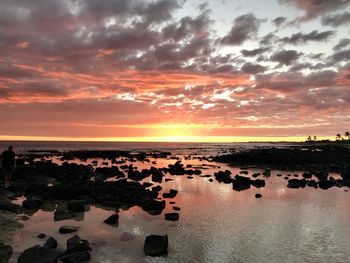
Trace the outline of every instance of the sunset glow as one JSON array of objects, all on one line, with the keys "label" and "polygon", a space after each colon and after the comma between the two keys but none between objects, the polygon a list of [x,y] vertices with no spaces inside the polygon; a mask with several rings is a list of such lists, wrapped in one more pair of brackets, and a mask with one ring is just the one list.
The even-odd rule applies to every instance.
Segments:
[{"label": "sunset glow", "polygon": [[323,1],[275,0],[224,1],[140,0],[109,0],[102,5],[98,0],[38,0],[16,1],[5,0],[0,2],[0,140],[45,140],[219,142],[266,141],[304,141],[309,134],[320,139],[334,139],[336,134],[348,130],[350,122],[350,9],[348,0]]}]

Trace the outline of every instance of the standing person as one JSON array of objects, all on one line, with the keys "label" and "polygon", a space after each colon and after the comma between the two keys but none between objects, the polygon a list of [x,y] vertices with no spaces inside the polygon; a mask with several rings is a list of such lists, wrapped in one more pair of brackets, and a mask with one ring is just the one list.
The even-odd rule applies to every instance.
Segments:
[{"label": "standing person", "polygon": [[15,163],[15,154],[12,146],[9,146],[7,150],[2,153],[2,163],[1,167],[2,175],[4,176],[5,188],[8,188],[10,185],[14,169]]}]

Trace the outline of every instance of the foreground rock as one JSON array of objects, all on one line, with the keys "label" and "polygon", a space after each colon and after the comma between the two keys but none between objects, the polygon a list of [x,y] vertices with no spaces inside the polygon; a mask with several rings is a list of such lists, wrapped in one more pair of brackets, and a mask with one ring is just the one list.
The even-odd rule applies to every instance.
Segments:
[{"label": "foreground rock", "polygon": [[61,254],[60,252],[42,247],[39,245],[37,245],[32,247],[25,250],[20,256],[17,263],[56,263],[58,260]]},{"label": "foreground rock", "polygon": [[8,262],[11,257],[13,253],[13,250],[11,246],[5,245],[2,243],[0,243],[0,263],[8,263]]},{"label": "foreground rock", "polygon": [[54,221],[59,221],[71,219],[75,217],[75,214],[71,212],[58,209],[54,212]]},{"label": "foreground rock", "polygon": [[105,220],[104,219],[104,223],[105,223],[109,225],[118,225],[119,221],[118,222],[119,218],[119,215],[117,214],[113,214],[115,215],[112,215]]},{"label": "foreground rock", "polygon": [[71,263],[86,262],[90,261],[91,257],[90,253],[91,249],[91,248],[88,241],[87,240],[83,240],[77,235],[75,235],[75,236],[67,240],[67,249],[60,259],[63,263]]},{"label": "foreground rock", "polygon": [[57,243],[56,239],[50,236],[46,241],[44,245],[43,246],[44,248],[51,249],[56,249],[58,244]]},{"label": "foreground rock", "polygon": [[172,221],[178,221],[179,219],[179,214],[177,213],[166,213],[165,216],[165,220]]},{"label": "foreground rock", "polygon": [[159,235],[151,235],[146,237],[144,245],[144,251],[145,255],[154,256],[158,256],[167,255],[168,251],[168,237],[167,235],[163,236]]},{"label": "foreground rock", "polygon": [[59,233],[62,234],[66,234],[76,232],[78,231],[79,227],[75,226],[61,226],[59,229]]}]

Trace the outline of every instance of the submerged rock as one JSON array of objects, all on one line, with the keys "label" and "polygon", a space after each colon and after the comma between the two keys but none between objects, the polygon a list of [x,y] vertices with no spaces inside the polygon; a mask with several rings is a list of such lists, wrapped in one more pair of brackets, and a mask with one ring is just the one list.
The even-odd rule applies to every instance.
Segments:
[{"label": "submerged rock", "polygon": [[166,206],[166,202],[164,200],[160,201],[152,200],[148,202],[147,203],[142,205],[141,208],[145,211],[152,215],[159,215],[165,207]]},{"label": "submerged rock", "polygon": [[59,229],[59,233],[64,234],[72,233],[78,231],[79,227],[75,226],[61,226]]},{"label": "submerged rock", "polygon": [[163,236],[159,235],[151,235],[146,237],[144,245],[144,251],[145,255],[153,256],[157,256],[166,255],[168,252],[168,237],[167,235]]}]

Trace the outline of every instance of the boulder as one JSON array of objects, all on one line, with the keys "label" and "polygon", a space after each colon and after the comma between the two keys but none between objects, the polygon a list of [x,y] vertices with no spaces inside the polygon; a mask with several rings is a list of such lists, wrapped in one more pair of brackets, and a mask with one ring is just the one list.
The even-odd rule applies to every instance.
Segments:
[{"label": "boulder", "polygon": [[57,244],[58,246],[56,239],[50,236],[45,242],[43,246],[45,248],[49,249],[53,249],[57,248]]},{"label": "boulder", "polygon": [[61,254],[60,252],[42,247],[40,245],[36,245],[27,249],[22,253],[18,259],[18,263],[56,263],[58,260]]},{"label": "boulder", "polygon": [[31,199],[24,200],[22,203],[22,207],[25,209],[33,210],[37,210],[42,206],[43,202],[43,200],[41,199],[33,198],[29,198]]},{"label": "boulder", "polygon": [[64,255],[59,259],[64,263],[76,263],[85,262],[89,262],[91,258],[89,251],[81,251],[83,252],[78,252],[72,253],[65,255]]},{"label": "boulder", "polygon": [[109,225],[116,225],[118,224],[119,216],[118,214],[114,214],[112,215],[105,220],[104,219],[104,223],[108,224]]},{"label": "boulder", "polygon": [[331,180],[320,180],[318,183],[318,185],[321,189],[326,190],[336,185],[336,182]]},{"label": "boulder", "polygon": [[88,241],[87,240],[83,240],[77,235],[76,235],[71,238],[67,240],[67,249],[65,253],[65,254],[69,254],[77,252],[87,251],[91,251],[91,248]]},{"label": "boulder", "polygon": [[176,197],[176,196],[178,192],[177,190],[171,189],[170,189],[169,193],[163,193],[162,197],[165,198],[172,198]]},{"label": "boulder", "polygon": [[179,219],[179,214],[177,213],[166,213],[165,216],[165,220],[174,221],[178,221]]},{"label": "boulder", "polygon": [[287,187],[290,188],[304,188],[306,186],[307,182],[305,179],[290,179],[289,178]]},{"label": "boulder", "polygon": [[168,251],[167,252],[168,246],[168,237],[167,235],[163,236],[159,235],[151,235],[146,237],[144,245],[144,251],[145,255],[154,256],[156,256],[167,255]]},{"label": "boulder", "polygon": [[5,245],[2,243],[0,243],[0,263],[8,263],[8,262],[11,257],[13,253],[13,250],[11,246]]},{"label": "boulder", "polygon": [[78,231],[79,227],[75,226],[61,226],[59,229],[59,233],[64,234],[72,233]]},{"label": "boulder", "polygon": [[157,215],[161,214],[162,210],[165,208],[166,204],[166,202],[164,200],[160,201],[152,200],[148,202],[147,203],[142,205],[141,208],[145,211],[152,215]]},{"label": "boulder", "polygon": [[75,214],[71,212],[58,209],[56,209],[56,211],[54,213],[54,221],[59,221],[71,219],[75,217]]},{"label": "boulder", "polygon": [[251,185],[255,186],[256,188],[260,188],[265,186],[265,180],[261,179],[255,179],[257,180],[252,180],[250,181]]},{"label": "boulder", "polygon": [[250,188],[251,183],[251,179],[247,177],[236,175],[234,180],[232,180],[232,184],[233,190],[240,191],[245,190]]},{"label": "boulder", "polygon": [[67,206],[69,211],[76,212],[84,212],[85,210],[85,201],[81,200],[70,200],[72,201],[68,201]]},{"label": "boulder", "polygon": [[214,176],[218,182],[222,182],[228,184],[232,182],[231,173],[231,171],[227,170],[225,171],[221,171],[214,173]]}]

